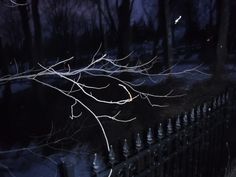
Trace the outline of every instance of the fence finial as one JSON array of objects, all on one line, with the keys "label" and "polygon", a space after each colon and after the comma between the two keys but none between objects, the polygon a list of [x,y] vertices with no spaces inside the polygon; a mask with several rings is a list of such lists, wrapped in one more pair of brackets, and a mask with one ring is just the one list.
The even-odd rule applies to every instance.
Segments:
[{"label": "fence finial", "polygon": [[109,163],[113,166],[115,163],[115,159],[116,161],[115,156],[114,150],[112,145],[110,145],[109,158]]},{"label": "fence finial", "polygon": [[153,135],[152,130],[153,129],[149,128],[147,134],[147,141],[148,145],[149,145],[153,144],[154,140],[153,139]]},{"label": "fence finial", "polygon": [[206,101],[203,105],[203,116],[206,116],[207,114],[207,105]]},{"label": "fence finial", "polygon": [[220,107],[221,105],[221,96],[218,96],[217,105],[217,107]]},{"label": "fence finial", "polygon": [[167,132],[168,134],[172,134],[173,132],[171,119],[169,119],[168,122],[167,128]]},{"label": "fence finial", "polygon": [[136,149],[138,152],[142,149],[143,144],[142,146],[142,141],[139,133],[137,133],[136,142],[135,141]]},{"label": "fence finial", "polygon": [[181,125],[180,116],[178,115],[176,122],[176,130],[180,130],[181,129]]},{"label": "fence finial", "polygon": [[225,98],[226,100],[226,104],[229,100],[229,91],[227,89],[226,93],[226,97]]},{"label": "fence finial", "polygon": [[100,167],[99,164],[98,160],[97,153],[94,154],[93,167],[93,171],[96,175],[98,172]]},{"label": "fence finial", "polygon": [[197,110],[197,118],[199,119],[201,116],[201,107],[202,106],[198,105]]},{"label": "fence finial", "polygon": [[214,97],[213,105],[213,109],[216,110],[217,106],[217,99],[218,98]]},{"label": "fence finial", "polygon": [[225,94],[226,95],[225,91],[222,95],[222,105],[226,104],[225,103],[225,96],[226,98]]},{"label": "fence finial", "polygon": [[158,139],[163,139],[164,138],[164,134],[163,130],[162,123],[159,124],[158,133]]},{"label": "fence finial", "polygon": [[191,115],[191,122],[194,122],[195,120],[195,110],[196,109],[192,108]]},{"label": "fence finial", "polygon": [[186,111],[184,114],[183,120],[184,126],[188,126],[188,116]]},{"label": "fence finial", "polygon": [[213,104],[211,100],[209,103],[208,101],[208,116],[210,114],[213,108]]},{"label": "fence finial", "polygon": [[129,154],[130,154],[129,149],[128,143],[126,138],[125,140],[124,138],[123,152],[123,156],[126,158],[128,158]]}]

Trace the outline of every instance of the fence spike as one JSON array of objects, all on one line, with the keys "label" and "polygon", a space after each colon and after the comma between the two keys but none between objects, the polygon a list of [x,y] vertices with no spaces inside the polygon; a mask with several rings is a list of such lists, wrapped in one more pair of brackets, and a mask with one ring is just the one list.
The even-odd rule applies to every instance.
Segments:
[{"label": "fence spike", "polygon": [[223,93],[222,96],[222,105],[226,104],[225,103],[225,93]]},{"label": "fence spike", "polygon": [[136,150],[139,152],[142,148],[143,147],[141,138],[139,133],[137,133],[136,142],[135,141]]},{"label": "fence spike", "polygon": [[126,158],[128,158],[129,154],[130,154],[129,149],[128,143],[126,138],[125,140],[124,138],[123,152],[123,156]]},{"label": "fence spike", "polygon": [[207,114],[207,106],[205,102],[203,105],[203,115],[206,116]]},{"label": "fence spike", "polygon": [[221,105],[221,96],[218,96],[217,107],[220,107]]},{"label": "fence spike", "polygon": [[188,116],[186,111],[184,114],[183,120],[184,126],[188,126]]},{"label": "fence spike", "polygon": [[173,132],[171,119],[169,119],[168,122],[167,128],[167,132],[168,134],[172,134]]},{"label": "fence spike", "polygon": [[229,91],[226,91],[226,102],[230,101],[229,100]]},{"label": "fence spike", "polygon": [[197,117],[200,118],[201,116],[201,108],[200,104],[197,108]]},{"label": "fence spike", "polygon": [[159,124],[158,133],[158,139],[163,139],[164,137],[164,133],[162,123]]},{"label": "fence spike", "polygon": [[109,163],[113,166],[115,163],[115,159],[116,161],[115,156],[114,150],[112,145],[110,145],[109,158]]},{"label": "fence spike", "polygon": [[147,137],[147,141],[148,145],[149,145],[153,144],[154,140],[153,139],[153,135],[152,130],[150,127],[148,130]]},{"label": "fence spike", "polygon": [[190,118],[191,116],[191,122],[194,122],[195,120],[195,110],[196,109],[192,108],[191,114]]},{"label": "fence spike", "polygon": [[218,98],[214,97],[213,105],[213,109],[216,110],[217,106],[217,99]]},{"label": "fence spike", "polygon": [[211,100],[208,105],[208,115],[212,110],[213,109],[212,106],[213,104]]},{"label": "fence spike", "polygon": [[181,128],[181,124],[180,115],[178,115],[176,122],[176,130],[180,130]]},{"label": "fence spike", "polygon": [[94,154],[93,165],[93,171],[96,175],[98,172],[100,167],[99,164],[98,160],[97,153]]}]

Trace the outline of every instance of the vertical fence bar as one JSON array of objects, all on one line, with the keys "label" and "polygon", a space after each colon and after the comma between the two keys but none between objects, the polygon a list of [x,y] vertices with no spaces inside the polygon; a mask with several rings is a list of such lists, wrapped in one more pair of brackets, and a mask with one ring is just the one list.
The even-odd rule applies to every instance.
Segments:
[{"label": "vertical fence bar", "polygon": [[[138,154],[143,148],[143,143],[141,138],[140,133],[137,133],[135,141],[135,150],[137,153]],[[141,162],[141,158],[137,155],[137,173],[140,173],[142,170],[141,164],[142,166]]]},{"label": "vertical fence bar", "polygon": [[93,169],[92,167],[93,171],[92,169],[93,176],[95,176],[96,177],[98,173],[100,168],[98,160],[97,153],[94,154],[93,165]]},{"label": "vertical fence bar", "polygon": [[60,175],[60,177],[75,177],[74,170],[75,170],[74,168],[74,164],[70,162],[68,162],[63,158],[62,158],[58,166]]}]

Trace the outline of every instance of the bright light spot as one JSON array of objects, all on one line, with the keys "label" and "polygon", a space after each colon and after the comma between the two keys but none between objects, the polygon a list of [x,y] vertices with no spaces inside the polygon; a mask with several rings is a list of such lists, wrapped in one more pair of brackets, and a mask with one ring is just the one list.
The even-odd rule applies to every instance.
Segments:
[{"label": "bright light spot", "polygon": [[209,38],[205,41],[210,42],[210,38]]},{"label": "bright light spot", "polygon": [[175,24],[177,24],[182,17],[183,16],[179,16],[175,21]]}]

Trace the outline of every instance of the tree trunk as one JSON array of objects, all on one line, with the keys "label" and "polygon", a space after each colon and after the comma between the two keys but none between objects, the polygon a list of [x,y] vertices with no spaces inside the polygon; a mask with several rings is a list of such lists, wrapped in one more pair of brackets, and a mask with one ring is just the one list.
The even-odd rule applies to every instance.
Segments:
[{"label": "tree trunk", "polygon": [[[108,17],[110,21],[110,25],[111,31],[116,32],[117,30],[116,29],[115,22],[113,18],[111,13],[109,1],[111,0],[105,0],[105,6],[107,11]],[[125,0],[128,1],[130,0]]]},{"label": "tree trunk", "polygon": [[118,58],[122,58],[127,56],[129,53],[130,35],[131,35],[130,24],[130,14],[131,16],[130,1],[128,0],[122,0],[121,4],[118,8],[118,45]]},{"label": "tree trunk", "polygon": [[[23,5],[25,6],[18,6],[18,7],[20,14],[22,26],[22,30],[24,34],[24,40],[23,49],[24,57],[26,57],[25,60],[30,62],[31,67],[35,66],[34,65],[34,62],[32,56],[32,37],[30,29],[28,13],[28,5]],[[24,4],[28,3],[27,2],[26,0],[17,0],[17,3]]]},{"label": "tree trunk", "polygon": [[216,54],[217,60],[216,67],[216,71],[215,75],[220,78],[222,75],[224,71],[224,64],[227,58],[227,41],[229,24],[230,10],[230,0],[220,0],[220,10],[218,19],[219,21],[218,39],[217,41]]},{"label": "tree trunk", "polygon": [[38,10],[38,0],[33,0],[31,1],[32,13],[34,29],[34,56],[35,62],[39,62],[42,56],[42,40],[41,25],[40,18]]},{"label": "tree trunk", "polygon": [[[7,58],[5,54],[4,53],[2,43],[1,36],[0,39],[0,62],[1,60],[0,67],[2,72],[2,76],[7,76],[9,74]],[[3,103],[4,107],[3,110],[9,111],[11,111],[7,109],[9,109],[9,105],[11,94],[11,85],[10,81],[9,81],[5,83],[3,93],[3,99],[4,105]]]},{"label": "tree trunk", "polygon": [[155,38],[153,42],[153,56],[156,56],[157,54],[157,48],[156,50],[157,44],[158,44],[160,39],[163,38],[164,38],[164,30],[163,25],[165,24],[164,20],[165,22],[164,13],[164,4],[163,0],[158,0],[158,8],[157,21],[158,27],[155,34]]},{"label": "tree trunk", "polygon": [[214,12],[215,8],[214,9],[215,6],[215,2],[213,5],[213,0],[210,0],[209,14],[209,23],[212,28],[213,24]]},{"label": "tree trunk", "polygon": [[[4,115],[8,115],[12,112],[10,102],[11,104],[11,97],[12,93],[11,88],[11,82],[9,81],[4,84],[4,89],[2,95],[3,95],[2,100],[0,103],[1,109],[2,118],[0,121],[0,133],[3,134],[7,131],[10,131],[11,129],[12,121],[11,116],[8,116],[7,119],[4,119]],[[5,76],[9,74],[8,65],[8,58],[6,54],[5,50],[3,50],[2,41],[0,35],[0,68],[2,72],[2,74],[0,77]]]},{"label": "tree trunk", "polygon": [[105,32],[103,26],[103,20],[102,13],[101,0],[97,0],[97,5],[99,17],[99,25],[100,37],[102,44],[102,49],[104,52],[107,48],[107,43],[105,35]]},{"label": "tree trunk", "polygon": [[169,0],[165,0],[163,3],[164,7],[164,38],[164,52],[165,66],[167,70],[168,68],[170,73],[171,71],[170,66],[171,68],[173,60],[172,43],[172,38],[171,25],[169,11]]},{"label": "tree trunk", "polygon": [[186,10],[185,12],[186,20],[186,27],[185,38],[188,46],[192,45],[195,39],[196,39],[195,37],[197,33],[199,30],[197,22],[196,9],[196,3],[194,1],[186,0],[186,2],[184,3],[186,7],[185,6]]}]

